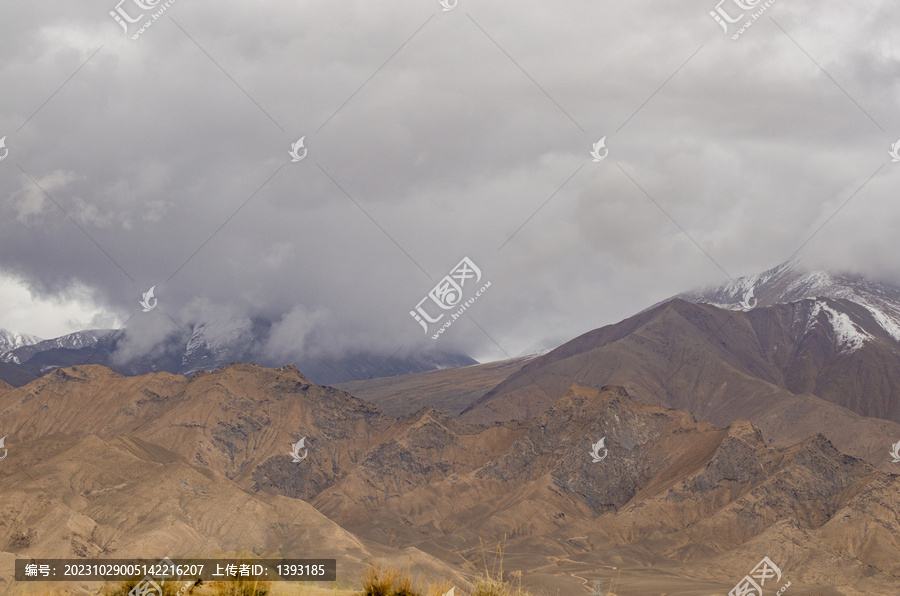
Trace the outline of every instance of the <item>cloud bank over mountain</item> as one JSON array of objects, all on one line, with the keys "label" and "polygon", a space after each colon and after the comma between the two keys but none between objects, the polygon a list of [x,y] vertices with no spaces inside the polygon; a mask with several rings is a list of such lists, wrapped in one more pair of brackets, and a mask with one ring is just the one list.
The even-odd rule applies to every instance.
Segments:
[{"label": "cloud bank over mountain", "polygon": [[[177,3],[136,41],[125,35],[103,6],[88,7],[62,2],[5,7],[0,29],[9,49],[0,59],[0,75],[7,84],[0,120],[10,154],[0,165],[0,269],[8,289],[16,278],[29,288],[39,305],[0,319],[0,327],[47,337],[80,328],[128,326],[136,352],[153,350],[163,332],[222,317],[197,318],[205,311],[276,322],[266,349],[273,355],[359,348],[390,354],[398,348],[433,343],[408,313],[463,256],[469,256],[492,282],[491,291],[437,343],[484,358],[503,358],[551,336],[563,339],[617,320],[687,288],[719,283],[774,266],[797,252],[812,267],[850,270],[898,282],[895,197],[899,172],[886,153],[900,132],[896,84],[898,52],[884,40],[897,39],[900,8],[890,2],[776,4],[737,41],[729,38],[707,12],[715,7],[692,2],[607,4],[467,3],[444,13],[437,2],[249,5],[230,0],[212,6]],[[160,306],[143,324],[138,299],[154,285]],[[287,151],[305,134],[306,159],[293,164]],[[594,164],[588,152],[603,135],[610,155]],[[81,304],[76,313],[62,311],[56,302]]]}]

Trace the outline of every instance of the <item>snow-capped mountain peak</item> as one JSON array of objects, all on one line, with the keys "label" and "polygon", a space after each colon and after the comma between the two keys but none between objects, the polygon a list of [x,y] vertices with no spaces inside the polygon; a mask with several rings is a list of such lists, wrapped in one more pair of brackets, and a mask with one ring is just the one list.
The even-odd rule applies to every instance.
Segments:
[{"label": "snow-capped mountain peak", "polygon": [[12,332],[6,330],[0,329],[0,358],[4,354],[14,349],[29,345],[35,344],[43,340],[41,338],[31,335]]},{"label": "snow-capped mountain peak", "polygon": [[248,318],[240,318],[232,319],[226,318],[213,321],[196,324],[188,341],[182,359],[182,367],[186,374],[191,374],[202,368],[214,369],[233,361],[242,359],[253,340],[253,328],[252,321]]},{"label": "snow-capped mountain peak", "polygon": [[39,352],[52,349],[70,349],[75,350],[87,347],[93,347],[99,339],[114,333],[114,330],[88,330],[68,334],[57,338],[45,340],[38,338],[34,341],[29,342],[5,352],[0,348],[0,361],[18,364],[26,361],[33,355]]},{"label": "snow-capped mountain peak", "polygon": [[868,341],[874,339],[873,335],[867,332],[846,313],[838,311],[830,306],[823,300],[816,300],[808,319],[806,333],[810,331],[818,322],[821,314],[825,314],[831,330],[831,335],[839,352],[851,353],[859,349]]},{"label": "snow-capped mountain peak", "polygon": [[[756,306],[767,306],[792,303],[807,299],[827,298],[833,300],[847,300],[865,308],[881,328],[896,341],[900,342],[900,287],[890,285],[870,280],[858,275],[805,270],[798,261],[793,260],[758,274],[739,278],[723,285],[680,295],[676,297],[695,303],[705,303],[731,310],[742,310],[741,302],[751,289],[757,301]],[[836,337],[840,337],[846,347],[854,346],[853,351],[873,336],[860,328],[843,313],[839,313],[823,302],[818,312],[825,312],[832,324]]]}]

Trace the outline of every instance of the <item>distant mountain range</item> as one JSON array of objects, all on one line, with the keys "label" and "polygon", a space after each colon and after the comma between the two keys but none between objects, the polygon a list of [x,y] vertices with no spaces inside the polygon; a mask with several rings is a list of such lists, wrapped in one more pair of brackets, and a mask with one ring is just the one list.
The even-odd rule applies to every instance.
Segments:
[{"label": "distant mountain range", "polygon": [[[0,366],[42,377],[16,388],[0,383],[0,422],[9,454],[0,467],[0,565],[32,556],[150,556],[245,551],[281,555],[299,551],[336,558],[356,578],[373,558],[406,565],[471,593],[473,573],[488,567],[483,546],[502,543],[503,565],[535,593],[586,593],[595,582],[623,581],[615,593],[726,594],[765,556],[784,572],[765,592],[812,593],[897,595],[900,587],[900,466],[888,452],[900,443],[900,289],[854,276],[805,271],[793,263],[725,285],[678,296],[612,325],[588,332],[546,353],[479,365],[460,355],[374,357],[366,354],[272,368],[228,361],[245,359],[266,336],[267,324],[250,320],[209,323],[170,337],[154,357],[110,368],[81,362],[112,362],[126,331],[92,331],[47,341],[13,338]],[[303,437],[308,457],[292,462],[290,446]],[[339,388],[318,385],[306,372],[343,381]],[[239,520],[216,513],[240,508]]]},{"label": "distant mountain range", "polygon": [[[801,271],[794,263],[719,287],[675,297],[614,325],[591,331],[530,362],[491,390],[462,414],[465,418],[482,420],[536,415],[561,395],[572,381],[595,387],[618,383],[647,403],[685,409],[719,424],[735,413],[752,419],[747,408],[758,407],[763,395],[776,393],[811,394],[865,416],[874,416],[900,422],[900,289],[853,276]],[[751,308],[739,305],[744,300]]]},{"label": "distant mountain range", "polygon": [[39,337],[30,335],[15,333],[0,329],[0,355],[7,353],[14,349],[38,343],[38,342],[43,341]]},{"label": "distant mountain range", "polygon": [[[853,586],[856,594],[900,594],[900,478],[845,454],[815,430],[787,447],[772,446],[759,429],[740,419],[722,427],[697,421],[687,412],[638,403],[621,387],[590,388],[572,383],[543,413],[515,422],[480,424],[446,416],[429,405],[400,418],[387,417],[375,406],[336,389],[314,385],[293,366],[271,369],[236,363],[189,379],[165,373],[123,377],[101,366],[79,366],[54,371],[18,390],[0,387],[0,410],[9,456],[0,466],[0,562],[33,557],[153,557],[242,551],[278,557],[291,553],[337,558],[345,581],[356,579],[375,557],[426,575],[430,581],[448,581],[471,594],[474,573],[497,563],[484,563],[486,549],[502,544],[504,571],[521,573],[522,585],[535,593],[586,593],[592,582],[620,577],[623,594],[725,594],[766,555],[785,573],[765,585],[780,589],[789,582],[797,594],[822,593],[815,587]],[[293,463],[289,445],[305,437],[304,461]]]},{"label": "distant mountain range", "polygon": [[[753,306],[767,306],[792,303],[807,299],[824,298],[849,301],[866,309],[877,324],[895,340],[900,342],[900,287],[872,281],[861,276],[849,274],[835,274],[823,271],[806,271],[794,260],[756,275],[739,278],[730,283],[696,292],[681,294],[675,297],[691,302],[708,304],[729,310],[743,310],[742,301],[752,290],[752,296],[747,302]],[[863,333],[833,313],[828,313],[829,318],[847,334],[846,340],[856,343],[866,340]]]},{"label": "distant mountain range", "polygon": [[[793,393],[808,392],[846,407],[867,392],[900,391],[900,371],[895,358],[900,344],[900,288],[868,280],[860,276],[805,270],[794,260],[757,275],[743,277],[724,285],[678,295],[671,300],[711,306],[730,313],[757,321],[761,312],[780,313],[770,328],[751,325],[754,337],[731,337],[732,342],[750,341],[760,346],[781,343],[778,357],[767,356],[748,370],[754,375],[759,367],[772,369],[761,377]],[[298,365],[313,382],[329,385],[470,366],[477,362],[465,354],[436,350],[429,352],[406,351],[390,356],[362,351],[335,356],[322,355],[289,361],[271,359],[262,348],[269,335],[271,323],[261,319],[242,318],[197,323],[172,335],[149,356],[123,361],[117,356],[128,330],[87,330],[48,340],[0,331],[0,379],[17,387],[57,367],[94,363],[102,364],[128,376],[160,371],[189,375],[201,370],[214,370],[233,362],[254,362],[265,366]],[[552,350],[540,343],[540,357],[533,359],[528,374],[570,352],[584,348],[583,344],[609,332],[598,329]],[[900,421],[894,397],[878,406],[858,404],[854,411]],[[670,301],[652,307],[613,327],[622,331]],[[701,326],[693,331],[708,339],[710,333],[736,332],[738,328],[706,329]],[[511,376],[503,387],[494,388],[483,400],[522,383]],[[653,387],[652,394],[669,391],[665,383],[650,383]],[[602,374],[589,385],[600,386],[613,381]],[[550,396],[557,398],[566,386],[560,380]],[[789,314],[773,307],[793,306]],[[714,315],[722,326],[731,320]],[[730,354],[731,359],[759,356]],[[865,355],[853,356],[865,347]],[[779,333],[767,337],[777,326]],[[684,407],[678,400],[671,403]]]},{"label": "distant mountain range", "polygon": [[297,364],[317,383],[328,384],[472,365],[478,362],[464,354],[438,350],[426,352],[401,351],[391,356],[361,351],[334,356],[323,355],[301,358],[294,362],[279,361],[265,355],[260,348],[268,335],[271,324],[262,320],[228,319],[193,325],[190,330],[172,333],[151,355],[125,361],[118,357],[118,349],[127,339],[127,330],[86,330],[48,340],[26,335],[0,332],[0,379],[14,386],[20,386],[56,368],[85,364],[101,364],[127,376],[164,371],[178,374],[191,375],[201,370],[214,370],[233,362],[251,361],[270,366]]}]

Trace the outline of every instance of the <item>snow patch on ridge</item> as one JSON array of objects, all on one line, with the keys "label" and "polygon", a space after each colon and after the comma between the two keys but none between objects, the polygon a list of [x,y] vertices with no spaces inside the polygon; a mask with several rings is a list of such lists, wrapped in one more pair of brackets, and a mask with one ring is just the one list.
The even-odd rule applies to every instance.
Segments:
[{"label": "snow patch on ridge", "polygon": [[[764,272],[735,279],[723,285],[676,296],[689,301],[708,304],[726,310],[741,310],[740,299],[752,287],[760,307],[794,303],[804,300],[846,300],[866,309],[872,315],[872,320],[879,328],[871,327],[862,332],[868,338],[889,336],[895,341],[900,342],[900,287],[871,280],[854,274],[804,270],[796,258]],[[849,349],[860,341],[869,341],[852,330],[866,324],[866,320],[855,323],[839,321],[829,314],[829,320],[834,319],[836,328],[846,331],[848,335],[840,340],[852,342],[844,345]],[[835,305],[832,309],[843,310],[840,306]]]},{"label": "snow patch on ridge", "polygon": [[194,330],[187,344],[185,353],[182,359],[182,364],[188,364],[191,360],[204,352],[208,352],[213,355],[219,357],[225,356],[243,344],[249,342],[251,338],[252,323],[247,317],[238,319],[222,319],[198,325]]},{"label": "snow patch on ridge", "polygon": [[846,313],[838,312],[822,301],[817,300],[809,318],[809,323],[807,327],[807,331],[814,326],[820,313],[824,312],[832,329],[832,336],[839,351],[850,353],[857,351],[868,341],[875,338],[855,323],[851,319]]},{"label": "snow patch on ridge", "polygon": [[0,356],[20,347],[35,344],[43,340],[36,336],[14,332],[10,332],[5,330],[0,329]]},{"label": "snow patch on ridge", "polygon": [[37,352],[54,349],[68,349],[77,350],[82,348],[95,346],[99,339],[107,336],[115,332],[115,330],[89,330],[73,333],[53,339],[43,340],[25,344],[5,353],[0,352],[0,361],[17,364],[24,362]]},{"label": "snow patch on ridge", "polygon": [[894,339],[900,343],[900,325],[897,324],[896,320],[887,315],[880,310],[866,303],[860,304],[867,309],[879,325]]}]

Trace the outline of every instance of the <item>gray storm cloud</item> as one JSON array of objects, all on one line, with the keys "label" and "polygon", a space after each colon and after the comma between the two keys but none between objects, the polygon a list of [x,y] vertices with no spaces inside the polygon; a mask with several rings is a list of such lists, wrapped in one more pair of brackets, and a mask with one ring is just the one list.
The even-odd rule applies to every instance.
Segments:
[{"label": "gray storm cloud", "polygon": [[[677,292],[761,270],[782,262],[812,236],[799,255],[814,266],[844,268],[899,282],[894,197],[900,175],[886,152],[898,136],[898,7],[891,3],[776,3],[738,39],[732,41],[709,15],[716,2],[628,3],[461,2],[445,13],[438,3],[176,3],[135,41],[108,14],[117,3],[77,6],[62,2],[2,6],[0,28],[9,49],[0,59],[0,80],[5,81],[0,126],[11,155],[0,164],[0,270],[24,279],[37,296],[63,296],[75,286],[90,288],[96,304],[122,321],[130,318],[122,356],[150,353],[175,326],[145,324],[136,300],[153,285],[162,308],[181,326],[262,318],[273,323],[263,352],[279,359],[298,353],[436,345],[408,313],[464,255],[476,261],[493,287],[436,344],[489,359],[515,353],[546,338],[564,339],[622,318]],[[601,164],[592,162],[587,151],[605,134],[610,154]],[[292,164],[287,151],[304,134],[308,157]]]}]

